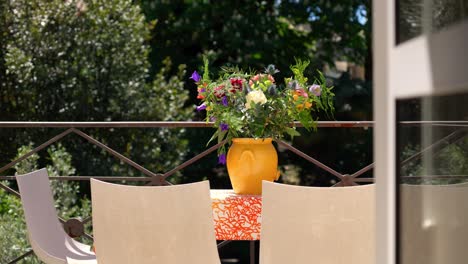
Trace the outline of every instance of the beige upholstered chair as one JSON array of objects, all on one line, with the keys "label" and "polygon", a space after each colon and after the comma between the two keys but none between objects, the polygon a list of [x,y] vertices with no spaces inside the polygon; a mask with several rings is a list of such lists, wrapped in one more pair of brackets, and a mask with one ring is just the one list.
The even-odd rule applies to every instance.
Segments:
[{"label": "beige upholstered chair", "polygon": [[309,263],[332,264],[375,264],[375,208],[374,185],[346,187],[304,187],[281,184],[264,181],[262,193],[262,223],[260,249],[260,264],[278,264],[291,263],[304,264]]},{"label": "beige upholstered chair", "polygon": [[26,221],[29,240],[34,252],[40,260],[48,264],[76,263],[77,264],[89,264],[96,263],[96,258],[93,252],[90,251],[90,246],[82,244],[74,240],[67,235],[64,230],[58,219],[54,204],[53,198],[46,169],[42,169],[25,175],[19,175],[16,177],[20,192],[22,204]]},{"label": "beige upholstered chair", "polygon": [[128,186],[108,183],[92,179],[91,184],[92,196],[93,224],[96,253],[99,264],[128,264],[133,263],[144,264],[148,263],[180,264],[184,263],[203,264],[220,263],[216,244],[210,194],[208,181],[189,184],[169,186]]},{"label": "beige upholstered chair", "polygon": [[407,185],[403,184],[400,188],[401,216],[401,222],[400,226],[401,234],[401,256],[403,263],[420,264],[438,264],[442,263],[459,264],[467,263],[466,245],[468,244],[468,186],[464,184],[442,185]]}]

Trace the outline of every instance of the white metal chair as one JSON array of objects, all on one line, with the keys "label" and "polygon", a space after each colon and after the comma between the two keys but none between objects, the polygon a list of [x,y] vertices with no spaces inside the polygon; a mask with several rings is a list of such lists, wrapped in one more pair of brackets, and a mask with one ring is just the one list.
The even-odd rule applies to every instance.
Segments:
[{"label": "white metal chair", "polygon": [[65,263],[88,264],[97,263],[96,258],[94,253],[90,251],[90,246],[78,242],[71,238],[67,235],[58,219],[55,208],[47,171],[45,168],[28,174],[15,176],[20,190],[22,204],[26,221],[29,240],[34,252],[40,260],[48,264],[60,264]]},{"label": "white metal chair", "polygon": [[346,187],[304,187],[281,184],[263,181],[262,194],[262,220],[260,250],[260,263],[267,264],[276,264],[293,263],[304,264],[309,263],[332,264],[375,264],[375,208],[374,185]]},{"label": "white metal chair", "polygon": [[91,183],[92,197],[93,221],[96,255],[100,264],[127,264],[134,263],[143,264],[150,263],[179,264],[183,263],[200,264],[220,263],[216,242],[208,181],[196,183],[170,186],[128,186],[108,183],[93,179]]}]

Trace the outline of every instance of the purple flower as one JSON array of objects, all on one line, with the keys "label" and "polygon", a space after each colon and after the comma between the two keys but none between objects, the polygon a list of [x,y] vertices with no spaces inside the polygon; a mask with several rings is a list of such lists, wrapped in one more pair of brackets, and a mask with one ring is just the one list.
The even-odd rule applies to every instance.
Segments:
[{"label": "purple flower", "polygon": [[212,116],[209,118],[210,122],[215,122],[216,121],[216,117]]},{"label": "purple flower", "polygon": [[203,92],[201,93],[206,92],[206,89],[205,88],[201,88],[199,92]]},{"label": "purple flower", "polygon": [[226,156],[223,152],[223,154],[220,154],[218,157],[218,163],[220,164],[224,164],[222,165],[226,164]]},{"label": "purple flower", "polygon": [[191,76],[190,79],[192,79],[196,82],[199,82],[201,80],[201,76],[196,72],[198,71],[194,71]]},{"label": "purple flower", "polygon": [[228,100],[226,96],[225,95],[222,99],[222,103],[224,106],[228,106]]},{"label": "purple flower", "polygon": [[205,110],[207,106],[206,107],[205,103],[202,104],[196,107],[197,112],[198,111]]},{"label": "purple flower", "polygon": [[309,92],[315,95],[316,96],[320,96],[321,94],[321,86],[316,84],[314,84],[309,87]]},{"label": "purple flower", "polygon": [[221,123],[220,126],[221,131],[225,131],[229,129],[229,125],[225,123]]}]

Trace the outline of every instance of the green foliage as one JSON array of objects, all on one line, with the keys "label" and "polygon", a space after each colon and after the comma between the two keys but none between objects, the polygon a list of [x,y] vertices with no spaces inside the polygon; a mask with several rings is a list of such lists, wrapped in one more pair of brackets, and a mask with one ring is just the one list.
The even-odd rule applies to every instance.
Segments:
[{"label": "green foliage", "polygon": [[[16,174],[25,174],[34,171],[38,169],[37,165],[39,158],[39,154],[35,153],[31,155],[26,159],[14,165],[14,168],[16,172]],[[17,154],[14,158],[13,160],[15,160],[20,157],[23,156],[28,153],[32,150],[32,142],[28,145],[22,146],[17,150]]]},{"label": "green foliage", "polygon": [[296,59],[296,64],[290,66],[291,71],[292,71],[297,82],[301,83],[307,83],[308,79],[308,78],[304,76],[304,72],[309,65],[310,63],[310,61],[304,61]]},{"label": "green foliage", "polygon": [[[5,113],[0,119],[4,120],[77,121],[104,121],[123,120],[128,121],[189,120],[193,110],[186,106],[188,91],[184,90],[185,65],[173,67],[170,58],[162,60],[161,67],[150,77],[148,70],[150,66],[148,56],[150,49],[147,42],[150,37],[151,24],[147,23],[138,5],[133,4],[131,0],[95,0],[91,1],[73,0],[62,1],[21,0],[17,1],[2,1],[1,20],[4,38],[0,38],[0,46],[5,48],[0,53],[0,71],[1,97],[0,112]],[[124,129],[108,131],[101,129],[88,132],[89,134],[139,163],[146,163],[148,168],[157,172],[170,169],[180,162],[186,152],[186,143],[183,139],[185,129],[166,129],[138,130]],[[79,175],[142,175],[127,166],[123,166],[115,159],[88,144],[73,139],[62,142],[71,154]],[[4,162],[13,156],[12,149],[32,141],[41,143],[58,132],[39,130],[17,131],[9,130],[4,135],[11,138],[11,143],[0,145],[0,151],[6,155],[0,161]],[[145,151],[132,152],[137,149]],[[172,151],[166,155],[166,150]]]},{"label": "green foliage", "polygon": [[[401,176],[420,176],[416,179],[406,178],[402,179],[404,183],[421,184],[451,184],[463,182],[466,182],[466,179],[458,179],[455,177],[445,179],[437,178],[433,179],[429,178],[424,178],[424,176],[431,175],[431,176],[438,175],[454,176],[459,175],[468,175],[468,137],[465,137],[458,142],[447,145],[439,151],[425,153],[422,158],[415,159],[402,165],[401,172]],[[419,153],[419,152],[423,150],[420,145],[416,145],[408,144],[403,151],[401,161]],[[433,155],[430,159],[430,164],[424,166],[422,159],[427,160],[427,155]]]},{"label": "green foliage", "polygon": [[[216,131],[211,140],[218,138],[218,143],[226,139],[229,145],[234,137],[266,138],[281,139],[286,133],[292,137],[300,135],[292,125],[294,121],[298,121],[307,129],[316,126],[314,112],[328,112],[333,111],[333,104],[329,104],[333,99],[333,94],[326,85],[323,75],[312,85],[307,84],[308,78],[304,76],[304,72],[309,63],[308,61],[297,60],[295,65],[291,66],[294,77],[286,78],[284,84],[277,83],[272,75],[266,72],[278,72],[273,65],[268,66],[265,73],[254,73],[248,74],[235,68],[226,68],[217,81],[210,82],[207,76],[208,69],[204,68],[204,78],[201,78],[195,71],[192,77],[198,85],[198,97],[204,102],[197,108],[201,110],[206,109],[207,121],[213,120]],[[219,153],[225,153],[225,147],[219,148]]]},{"label": "green foliage", "polygon": [[456,144],[452,144],[443,149],[437,157],[438,161],[438,172],[442,175],[468,175],[468,137],[465,137],[460,143]]},{"label": "green foliage", "polygon": [[327,0],[311,1],[307,0],[301,1],[290,0],[282,1],[173,1],[139,0],[148,19],[157,21],[151,42],[153,63],[157,66],[165,56],[170,56],[175,63],[186,63],[189,69],[199,68],[202,55],[208,55],[215,68],[228,64],[240,65],[244,69],[250,67],[257,69],[264,67],[272,61],[279,69],[285,69],[293,62],[291,58],[306,58],[312,61],[315,68],[324,62],[332,64],[336,60],[345,60],[360,63],[364,63],[371,40],[370,35],[370,23],[364,23],[360,18],[369,18],[370,8],[370,0],[351,0],[331,1]]},{"label": "green foliage", "polygon": [[[22,254],[26,253],[26,251],[31,249],[27,240],[26,227],[24,220],[24,216],[20,200],[12,195],[7,194],[3,189],[0,189],[0,263],[8,263]],[[42,263],[34,256],[30,256],[17,263],[30,264]],[[2,183],[6,185],[6,182]]]},{"label": "green foliage", "polygon": [[[78,182],[54,180],[50,182],[52,188],[57,211],[59,212],[59,216],[66,219],[72,217],[78,216],[85,217],[90,215],[89,206],[88,208],[82,207],[77,207],[83,203],[89,203],[86,198],[87,197],[80,198],[79,193],[79,186]],[[50,159],[50,165],[47,165],[47,169],[49,176],[53,177],[64,176],[71,176],[75,174],[75,168],[71,165],[72,157],[60,143],[56,146],[51,146],[47,152]]]},{"label": "green foliage", "polygon": [[186,73],[185,65],[179,65],[177,69],[176,74],[168,78],[167,77],[172,70],[172,63],[169,57],[163,60],[163,66],[155,76],[150,86],[150,93],[145,97],[140,98],[140,107],[148,109],[146,115],[152,119],[160,121],[189,120],[193,108],[184,108],[185,103],[189,98],[188,92],[184,88],[185,82],[184,77]]},{"label": "green foliage", "polygon": [[144,89],[148,63],[147,56],[149,48],[143,43],[149,32],[139,8],[127,0],[101,1],[103,0],[87,1],[84,7],[80,5],[83,1],[65,1],[61,0],[45,1],[18,0],[20,1],[8,1],[8,9],[14,14],[9,17],[9,38],[6,44],[5,60],[6,72],[1,74],[8,76],[9,80],[2,80],[2,85],[9,86],[17,92],[10,103],[22,106],[21,115],[16,119],[31,120],[100,120],[107,118],[118,119],[127,119],[134,114],[138,114],[140,109],[135,106],[133,97]]},{"label": "green foliage", "polygon": [[[0,258],[0,263],[7,263],[23,253],[30,248],[27,238],[25,221],[20,199],[8,193],[2,189],[0,189]],[[37,162],[40,155],[34,154],[28,158],[18,163],[14,167],[18,175],[19,174],[23,174],[37,169]],[[31,145],[27,146],[23,146],[18,149],[18,153],[15,159],[31,151]],[[9,182],[4,181],[3,184],[9,186]],[[30,263],[39,263],[37,259]]]}]

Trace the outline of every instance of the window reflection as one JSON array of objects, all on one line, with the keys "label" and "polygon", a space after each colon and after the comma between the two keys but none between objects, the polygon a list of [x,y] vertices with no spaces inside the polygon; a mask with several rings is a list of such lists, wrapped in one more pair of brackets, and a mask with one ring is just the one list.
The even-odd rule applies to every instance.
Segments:
[{"label": "window reflection", "polygon": [[426,33],[437,31],[462,20],[468,18],[468,0],[397,0],[397,43],[401,43],[410,39]]},{"label": "window reflection", "polygon": [[445,264],[466,263],[465,246],[468,242],[468,177],[468,94],[425,97],[397,101],[397,150],[398,210],[398,235],[398,258],[400,264]]}]

